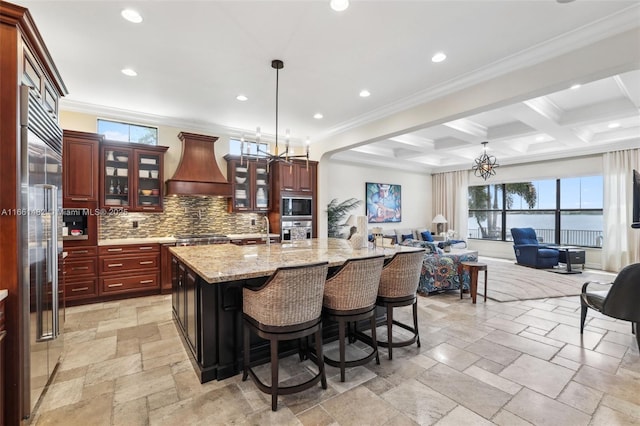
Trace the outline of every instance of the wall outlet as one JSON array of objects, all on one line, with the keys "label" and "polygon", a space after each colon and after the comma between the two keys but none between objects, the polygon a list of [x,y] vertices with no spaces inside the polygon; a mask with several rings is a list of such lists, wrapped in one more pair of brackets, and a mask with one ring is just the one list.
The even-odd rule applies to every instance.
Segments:
[{"label": "wall outlet", "polygon": [[251,219],[251,225],[254,226],[256,225],[256,221],[255,219]]},{"label": "wall outlet", "polygon": [[132,221],[132,227],[134,228],[138,228],[139,223],[137,222],[139,221]]}]

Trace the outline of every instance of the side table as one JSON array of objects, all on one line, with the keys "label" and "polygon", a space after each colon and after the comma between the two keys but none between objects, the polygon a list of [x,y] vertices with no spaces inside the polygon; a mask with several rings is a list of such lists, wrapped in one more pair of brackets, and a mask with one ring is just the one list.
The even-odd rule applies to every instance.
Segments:
[{"label": "side table", "polygon": [[[470,292],[473,304],[475,304],[477,296],[478,276],[479,271],[484,271],[484,300],[486,303],[487,295],[487,264],[479,262],[475,262],[463,261],[460,265],[460,281],[462,284],[462,275],[465,270],[469,271],[470,277]],[[463,298],[463,287],[461,284],[460,289],[460,298]]]}]

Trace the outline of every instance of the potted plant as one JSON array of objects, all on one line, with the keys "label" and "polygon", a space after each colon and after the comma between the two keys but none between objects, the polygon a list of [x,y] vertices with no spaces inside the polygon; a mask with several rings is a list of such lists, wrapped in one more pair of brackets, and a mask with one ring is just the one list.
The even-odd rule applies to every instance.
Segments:
[{"label": "potted plant", "polygon": [[327,206],[328,237],[341,238],[342,236],[341,228],[347,225],[346,224],[344,218],[350,210],[359,206],[363,201],[353,198],[351,198],[341,202],[334,198]]}]

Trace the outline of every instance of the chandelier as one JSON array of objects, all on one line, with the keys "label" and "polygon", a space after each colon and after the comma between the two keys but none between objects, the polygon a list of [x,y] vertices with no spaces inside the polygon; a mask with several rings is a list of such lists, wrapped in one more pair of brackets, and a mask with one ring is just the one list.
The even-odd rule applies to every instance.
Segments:
[{"label": "chandelier", "polygon": [[[279,152],[278,135],[278,130],[279,86],[279,70],[283,69],[284,65],[283,61],[275,58],[271,63],[271,67],[276,70],[275,123],[275,150],[273,154],[260,148],[260,142],[261,134],[260,127],[256,127],[256,134],[255,138],[257,146],[255,157],[256,161],[262,159],[266,160],[268,170],[270,164],[274,162],[283,162],[292,165],[291,159],[296,158],[305,158],[307,169],[309,162],[309,149],[310,141],[307,137],[306,144],[306,154],[291,155],[289,142],[290,136],[290,130],[286,128],[285,135],[285,150],[281,153]],[[244,155],[244,134],[241,139],[241,164],[245,155],[249,161],[250,157],[249,148],[247,144],[247,151]]]},{"label": "chandelier", "polygon": [[496,175],[495,169],[499,167],[499,165],[495,156],[489,155],[487,153],[487,146],[488,142],[486,141],[481,143],[483,146],[483,153],[479,157],[474,160],[474,164],[472,168],[476,177],[481,177],[485,180],[492,176]]}]

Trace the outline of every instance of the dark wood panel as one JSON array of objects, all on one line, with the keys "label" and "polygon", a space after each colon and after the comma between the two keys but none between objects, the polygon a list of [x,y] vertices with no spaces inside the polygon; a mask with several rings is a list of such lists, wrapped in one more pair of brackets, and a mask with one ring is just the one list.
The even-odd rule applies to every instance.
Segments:
[{"label": "dark wood panel", "polygon": [[123,254],[131,254],[154,253],[160,253],[160,245],[156,243],[151,244],[133,245],[121,245],[99,246],[99,256],[107,256]]},{"label": "dark wood panel", "polygon": [[65,284],[64,289],[65,299],[69,300],[80,299],[85,299],[97,295],[97,285],[98,279],[97,276],[91,277],[76,279],[70,279],[65,276]]},{"label": "dark wood panel", "polygon": [[64,208],[77,207],[90,207],[87,203],[98,202],[99,180],[99,143],[103,138],[98,134],[63,130],[63,189],[64,195],[63,202]]},{"label": "dark wood panel", "polygon": [[64,269],[65,279],[72,279],[78,276],[86,275],[97,276],[97,257],[91,257],[82,259],[77,258],[73,260],[65,260],[64,265]]},{"label": "dark wood panel", "polygon": [[86,247],[66,247],[66,241],[64,250],[69,254],[66,259],[67,261],[76,259],[80,258],[93,257],[97,256],[98,252],[98,248],[96,246]]},{"label": "dark wood panel", "polygon": [[142,289],[159,288],[159,272],[150,273],[124,277],[100,278],[100,289],[103,294],[108,293],[119,293],[135,291]]},{"label": "dark wood panel", "polygon": [[108,274],[118,274],[120,275],[134,273],[137,271],[153,269],[159,271],[160,258],[159,254],[155,254],[151,253],[134,256],[115,256],[101,257],[99,258],[100,268],[100,276]]}]

